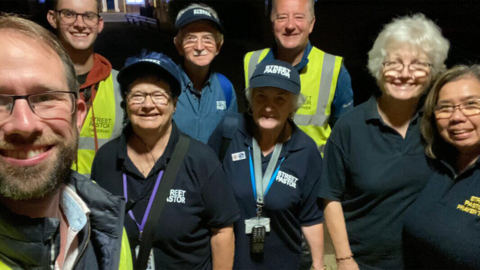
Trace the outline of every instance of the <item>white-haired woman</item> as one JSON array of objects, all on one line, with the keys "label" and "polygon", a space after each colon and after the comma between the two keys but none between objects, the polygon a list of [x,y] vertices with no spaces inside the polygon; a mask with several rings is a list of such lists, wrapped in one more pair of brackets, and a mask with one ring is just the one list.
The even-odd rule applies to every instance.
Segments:
[{"label": "white-haired woman", "polygon": [[421,115],[422,99],[432,80],[443,68],[450,44],[442,35],[438,26],[421,14],[395,19],[382,30],[369,53],[369,70],[376,79],[381,91],[376,95],[341,118],[337,123],[326,146],[325,159],[319,196],[324,199],[324,209],[326,221],[335,249],[338,269],[402,269],[403,265],[401,245],[402,223],[405,211],[414,201],[425,185],[432,172],[422,146],[419,126]]},{"label": "white-haired woman", "polygon": [[[323,238],[322,213],[316,202],[321,169],[322,160],[314,142],[292,122],[291,117],[305,99],[300,93],[300,77],[296,69],[289,64],[278,60],[269,60],[258,64],[250,80],[250,86],[245,95],[251,106],[251,114],[238,115],[236,123],[229,115],[222,121],[209,139],[209,145],[218,153],[225,151],[222,160],[227,179],[233,188],[240,211],[241,218],[234,223],[235,237],[235,254],[234,269],[296,269],[300,268],[302,233],[310,246],[314,269],[323,269]],[[227,139],[230,139],[228,146],[224,146]]]}]

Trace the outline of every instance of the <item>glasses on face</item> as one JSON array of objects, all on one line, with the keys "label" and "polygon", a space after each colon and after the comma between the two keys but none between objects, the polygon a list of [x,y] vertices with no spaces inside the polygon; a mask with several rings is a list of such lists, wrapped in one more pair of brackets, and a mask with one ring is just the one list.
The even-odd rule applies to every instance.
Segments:
[{"label": "glasses on face", "polygon": [[99,21],[100,17],[101,16],[93,12],[77,13],[75,11],[67,9],[64,9],[60,10],[54,10],[60,14],[60,18],[63,23],[68,24],[73,24],[76,22],[79,15],[81,16],[83,21],[87,26],[91,26],[92,27],[97,25]]},{"label": "glasses on face", "polygon": [[140,92],[137,92],[133,93],[128,96],[128,100],[129,104],[136,105],[140,105],[144,103],[146,99],[147,96],[150,96],[151,99],[154,104],[159,105],[164,105],[162,106],[168,105],[170,100],[170,96],[167,94],[163,92],[154,92],[150,93]]},{"label": "glasses on face", "polygon": [[7,119],[13,111],[17,99],[26,99],[30,108],[37,116],[43,119],[65,118],[67,116],[71,115],[75,110],[75,101],[78,97],[77,93],[73,92],[67,92],[58,91],[54,92],[49,92],[37,94],[25,95],[4,95],[0,94],[0,121]]},{"label": "glasses on face", "polygon": [[470,99],[472,100],[467,100],[460,103],[456,105],[450,104],[437,104],[434,108],[434,112],[436,119],[443,119],[450,118],[453,114],[457,107],[465,116],[471,116],[480,114],[480,99]]},{"label": "glasses on face", "polygon": [[[212,36],[214,35],[205,35],[207,36],[202,36],[200,39],[204,46],[207,46],[212,47],[216,45],[216,42],[214,37]],[[198,37],[197,36],[189,35],[183,38],[183,45],[188,47],[193,46],[197,43],[198,39]]]},{"label": "glasses on face", "polygon": [[387,61],[383,63],[382,64],[384,69],[383,70],[385,75],[388,76],[398,76],[404,69],[406,66],[411,75],[412,75],[416,78],[419,78],[426,77],[429,73],[432,65],[429,63],[419,61],[413,62],[408,65],[406,65],[398,61]]}]

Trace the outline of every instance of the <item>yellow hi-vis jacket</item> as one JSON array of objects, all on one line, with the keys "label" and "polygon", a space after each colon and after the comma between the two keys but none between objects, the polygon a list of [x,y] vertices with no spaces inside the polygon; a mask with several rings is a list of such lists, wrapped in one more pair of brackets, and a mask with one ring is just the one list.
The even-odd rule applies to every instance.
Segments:
[{"label": "yellow hi-vis jacket", "polygon": [[[72,169],[89,178],[91,173],[91,169],[96,152],[95,139],[99,148],[107,142],[117,137],[121,134],[123,126],[123,110],[120,105],[122,98],[119,91],[119,86],[116,80],[118,71],[113,70],[108,78],[99,83],[96,95],[93,104],[88,113],[80,133],[79,143],[77,155],[77,161],[72,165]],[[93,116],[95,119],[95,131],[93,124]]]},{"label": "yellow hi-vis jacket", "polygon": [[[331,107],[335,94],[337,82],[343,60],[342,57],[337,56],[326,53],[313,46],[308,56],[309,63],[300,71],[301,87],[301,92],[306,98],[306,102],[299,108],[294,117],[295,124],[315,141],[320,152],[323,154],[323,150],[331,131],[329,124],[329,120],[331,113]],[[249,86],[249,80],[258,64],[265,58],[270,51],[270,48],[264,49],[247,53],[244,58],[245,84],[248,89]]]}]

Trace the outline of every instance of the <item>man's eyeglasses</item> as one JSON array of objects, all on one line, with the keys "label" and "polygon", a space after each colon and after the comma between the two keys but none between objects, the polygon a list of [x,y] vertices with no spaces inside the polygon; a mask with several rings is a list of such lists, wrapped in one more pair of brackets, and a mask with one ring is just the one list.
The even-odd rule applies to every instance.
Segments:
[{"label": "man's eyeglasses", "polygon": [[436,119],[446,119],[451,117],[456,109],[457,108],[466,116],[471,116],[480,114],[480,99],[470,99],[472,100],[467,100],[460,103],[456,105],[450,104],[437,104],[434,108],[434,112]]},{"label": "man's eyeglasses", "polygon": [[[211,47],[212,47],[216,45],[216,41],[213,35],[205,35],[207,36],[202,36],[200,39],[204,46]],[[183,38],[183,45],[189,47],[194,45],[198,42],[199,38],[197,36],[189,35]]]},{"label": "man's eyeglasses", "polygon": [[150,93],[140,92],[136,92],[130,95],[129,95],[127,99],[130,104],[139,105],[143,104],[145,101],[147,96],[151,96],[150,97],[153,103],[158,105],[162,105],[164,106],[169,104],[170,98],[168,94],[161,92],[154,92]]},{"label": "man's eyeglasses", "polygon": [[76,107],[75,105],[75,101],[78,97],[77,92],[69,92],[57,91],[55,92],[49,92],[37,94],[25,95],[6,95],[0,94],[0,121],[7,119],[11,114],[14,108],[16,100],[21,99],[26,99],[32,111],[40,118],[45,119],[64,118],[74,113]]},{"label": "man's eyeglasses", "polygon": [[418,62],[413,62],[408,65],[406,65],[400,62],[396,61],[387,61],[381,64],[384,66],[383,71],[386,76],[393,76],[395,77],[399,75],[404,69],[406,66],[411,75],[412,75],[416,78],[419,78],[426,77],[430,71],[432,65],[429,63],[417,61]]},{"label": "man's eyeglasses", "polygon": [[77,13],[75,11],[68,9],[64,9],[60,10],[55,10],[56,12],[60,14],[60,18],[63,23],[68,24],[73,24],[76,22],[79,15],[82,16],[82,19],[85,24],[92,27],[97,25],[99,21],[100,17],[100,15],[93,12]]}]

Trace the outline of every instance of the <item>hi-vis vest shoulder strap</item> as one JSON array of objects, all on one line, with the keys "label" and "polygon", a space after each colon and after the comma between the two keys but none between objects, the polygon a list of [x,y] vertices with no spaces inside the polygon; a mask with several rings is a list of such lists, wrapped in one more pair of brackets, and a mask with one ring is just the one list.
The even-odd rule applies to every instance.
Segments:
[{"label": "hi-vis vest shoulder strap", "polygon": [[[307,134],[315,141],[320,152],[323,154],[323,149],[326,142],[331,133],[331,129],[328,123],[331,112],[331,107],[335,94],[337,82],[343,60],[342,57],[337,56],[326,53],[313,46],[308,56],[309,62],[300,72],[301,86],[301,92],[306,98],[305,102],[296,113],[294,117],[294,122]],[[255,69],[256,65],[262,61],[271,50],[268,48],[266,49],[250,52],[246,54],[244,60],[245,82],[247,89],[249,85],[249,80]]]},{"label": "hi-vis vest shoulder strap", "polygon": [[[121,133],[123,126],[123,110],[120,106],[122,99],[119,91],[119,87],[116,78],[118,71],[112,69],[112,74],[106,79],[99,83],[93,106],[95,122],[96,135],[99,148],[107,142],[114,138],[118,137]],[[86,176],[90,178],[91,168],[95,154],[95,137],[93,123],[92,109],[90,109],[85,119],[80,135],[77,156],[77,160],[71,168]]]}]

